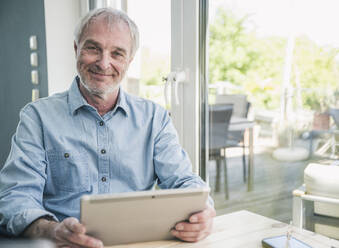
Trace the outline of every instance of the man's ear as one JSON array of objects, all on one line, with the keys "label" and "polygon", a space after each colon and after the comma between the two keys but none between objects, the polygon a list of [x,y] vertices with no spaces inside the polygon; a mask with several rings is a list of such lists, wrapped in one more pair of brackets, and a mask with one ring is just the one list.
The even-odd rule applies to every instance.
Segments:
[{"label": "man's ear", "polygon": [[75,55],[77,58],[77,51],[78,47],[75,41],[74,42],[74,47]]}]

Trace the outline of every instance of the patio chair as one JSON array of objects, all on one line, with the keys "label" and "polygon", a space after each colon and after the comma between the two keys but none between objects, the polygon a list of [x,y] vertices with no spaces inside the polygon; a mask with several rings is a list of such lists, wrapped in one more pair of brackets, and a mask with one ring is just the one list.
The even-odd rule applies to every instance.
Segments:
[{"label": "patio chair", "polygon": [[298,189],[293,191],[293,224],[298,227],[306,229],[332,238],[339,239],[339,166],[335,165],[309,164],[304,172],[304,185]]},{"label": "patio chair", "polygon": [[[243,118],[247,118],[248,117],[248,113],[251,105],[247,100],[247,96],[242,94],[232,94],[228,95],[216,95],[216,103],[233,104],[233,114],[232,116]],[[243,131],[229,131],[228,134],[228,144],[227,148],[236,147],[241,147],[242,149],[243,179],[244,182],[246,182],[246,174],[247,168],[246,170],[247,165],[246,160],[246,149],[244,137],[245,132]]]},{"label": "patio chair", "polygon": [[328,149],[332,149],[331,150],[330,158],[335,158],[337,154],[336,153],[337,146],[339,146],[339,144],[336,140],[336,136],[338,136],[339,134],[339,109],[331,108],[330,108],[328,112],[330,116],[331,116],[333,120],[335,125],[333,125],[330,129],[326,130],[312,130],[310,133],[309,158],[313,155],[314,149],[313,144],[315,139],[321,137],[326,136],[324,135],[330,136],[319,149],[318,148],[319,153],[325,153]]},{"label": "patio chair", "polygon": [[233,104],[233,116],[240,117],[247,117],[248,110],[247,109],[248,105],[247,107],[248,102],[247,99],[247,95],[243,94],[217,94],[216,97],[216,104]]},{"label": "patio chair", "polygon": [[209,160],[216,160],[216,170],[215,191],[218,192],[220,191],[221,164],[222,162],[224,165],[224,180],[225,198],[228,199],[228,193],[227,170],[227,163],[224,149],[228,145],[227,141],[229,125],[233,110],[233,104],[217,104],[215,105],[209,105],[209,121],[210,125],[209,130]]}]

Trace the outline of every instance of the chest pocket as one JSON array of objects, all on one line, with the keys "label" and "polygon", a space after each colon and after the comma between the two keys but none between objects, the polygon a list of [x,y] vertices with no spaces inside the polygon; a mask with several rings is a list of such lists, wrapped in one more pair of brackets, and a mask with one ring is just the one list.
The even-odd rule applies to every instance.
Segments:
[{"label": "chest pocket", "polygon": [[85,154],[81,153],[78,151],[68,151],[52,150],[48,150],[47,153],[50,169],[52,183],[57,190],[72,192],[81,192],[88,191],[90,187],[89,176],[89,172],[88,163]]}]

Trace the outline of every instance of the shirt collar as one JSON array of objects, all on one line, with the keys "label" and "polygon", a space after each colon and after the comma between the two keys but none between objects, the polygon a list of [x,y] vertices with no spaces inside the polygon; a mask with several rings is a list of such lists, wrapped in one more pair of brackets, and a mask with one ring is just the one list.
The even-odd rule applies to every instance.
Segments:
[{"label": "shirt collar", "polygon": [[126,94],[122,88],[120,86],[118,99],[115,109],[117,110],[119,107],[124,112],[126,116],[129,116],[129,109],[126,99],[127,95]]},{"label": "shirt collar", "polygon": [[86,101],[82,96],[78,85],[79,79],[77,75],[73,81],[69,90],[68,95],[68,101],[70,109],[71,114],[74,115],[78,109],[82,107],[83,106],[89,105]]},{"label": "shirt collar", "polygon": [[[88,106],[92,107],[92,106],[88,104],[86,100],[83,97],[79,89],[78,81],[79,82],[81,81],[80,80],[78,76],[76,76],[72,83],[68,93],[68,101],[71,114],[74,115],[78,109],[84,106]],[[115,112],[119,109],[123,110],[123,111],[127,117],[129,114],[129,109],[126,100],[126,94],[120,87],[119,92],[117,103],[113,111],[108,112]]]}]

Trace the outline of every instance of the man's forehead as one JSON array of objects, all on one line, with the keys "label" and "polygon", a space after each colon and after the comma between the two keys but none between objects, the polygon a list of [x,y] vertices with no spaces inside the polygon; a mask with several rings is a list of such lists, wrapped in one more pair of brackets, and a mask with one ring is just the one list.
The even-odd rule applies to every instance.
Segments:
[{"label": "man's forehead", "polygon": [[105,31],[113,33],[117,31],[121,31],[125,32],[128,31],[130,35],[130,31],[129,27],[126,22],[120,19],[111,17],[112,16],[98,16],[93,18],[92,18],[84,28],[83,32],[82,37],[87,36],[89,33],[97,31],[99,29],[101,29]]},{"label": "man's forehead", "polygon": [[97,42],[97,44],[103,45],[105,44],[112,48],[118,48],[124,51],[124,53],[129,54],[132,52],[132,48],[133,44],[132,38],[131,31],[128,25],[124,20],[117,18],[113,19],[113,17],[109,18],[106,16],[99,16],[92,18],[84,28],[79,40],[79,44],[84,44],[91,40]]}]

